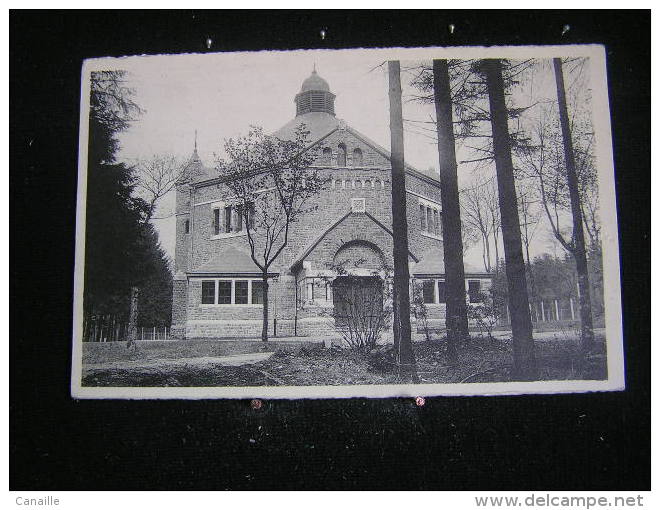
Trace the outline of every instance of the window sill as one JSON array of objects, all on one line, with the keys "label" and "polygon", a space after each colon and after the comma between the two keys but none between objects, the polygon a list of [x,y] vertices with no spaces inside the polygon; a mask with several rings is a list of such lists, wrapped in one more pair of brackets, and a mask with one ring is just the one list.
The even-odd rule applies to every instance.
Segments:
[{"label": "window sill", "polygon": [[210,240],[217,240],[244,236],[248,235],[246,231],[239,231],[241,232],[236,232],[222,233],[215,235],[211,236]]},{"label": "window sill", "polygon": [[198,306],[201,308],[230,308],[228,307],[235,308],[261,308],[263,304],[199,304]]},{"label": "window sill", "polygon": [[442,237],[438,235],[433,234],[423,231],[420,232],[422,236],[430,238],[436,240],[442,241]]}]

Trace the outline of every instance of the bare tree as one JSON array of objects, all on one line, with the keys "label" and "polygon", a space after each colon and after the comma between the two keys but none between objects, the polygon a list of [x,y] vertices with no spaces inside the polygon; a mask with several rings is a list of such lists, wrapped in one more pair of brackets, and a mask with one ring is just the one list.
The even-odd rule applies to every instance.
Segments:
[{"label": "bare tree", "polygon": [[[521,160],[524,172],[535,179],[540,202],[552,234],[561,247],[573,256],[576,262],[580,295],[581,341],[583,355],[591,348],[593,341],[589,278],[584,237],[585,229],[590,238],[591,246],[598,247],[600,242],[600,227],[597,178],[593,154],[593,135],[589,110],[589,97],[583,97],[589,90],[583,82],[574,83],[569,89],[570,99],[567,99],[561,63],[556,63],[555,68],[558,98],[557,103],[541,106],[531,129],[532,143],[522,154]],[[581,62],[573,62],[575,71],[582,75]],[[573,103],[572,116],[567,111],[567,102]]]},{"label": "bare tree", "polygon": [[[482,179],[475,184],[468,188],[463,189],[461,193],[462,219],[465,226],[476,233],[480,240],[482,249],[482,258],[485,271],[490,272],[494,269],[498,259],[499,251],[497,246],[501,224],[497,191],[493,178]],[[495,266],[493,262],[491,252],[491,238],[495,246]]]},{"label": "bare tree", "polygon": [[232,195],[230,199],[244,226],[252,260],[262,273],[263,310],[262,341],[268,341],[268,281],[270,267],[288,244],[290,227],[303,215],[316,209],[316,205],[309,205],[310,199],[317,196],[325,182],[316,169],[309,167],[317,157],[318,147],[308,144],[309,132],[303,124],[298,127],[292,140],[282,140],[265,134],[261,128],[252,127],[247,136],[226,140],[224,147],[228,158],[216,160],[220,176]]},{"label": "bare tree", "polygon": [[183,176],[186,166],[184,162],[179,158],[173,155],[165,154],[161,155],[155,155],[148,159],[143,159],[137,160],[134,164],[135,187],[139,196],[144,199],[147,204],[147,210],[144,218],[145,223],[149,222],[153,217],[158,204],[165,196],[173,190],[177,181]]}]

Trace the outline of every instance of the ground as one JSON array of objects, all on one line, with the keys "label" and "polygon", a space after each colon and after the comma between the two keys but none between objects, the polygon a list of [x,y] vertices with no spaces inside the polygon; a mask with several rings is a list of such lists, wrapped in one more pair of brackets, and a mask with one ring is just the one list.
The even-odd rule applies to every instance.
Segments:
[{"label": "ground", "polygon": [[[401,382],[397,377],[391,349],[385,345],[368,353],[360,353],[312,342],[267,342],[189,340],[161,342],[139,342],[136,350],[127,349],[124,342],[84,344],[83,363],[83,386],[145,387],[180,386],[235,386],[393,384]],[[460,349],[457,364],[447,363],[444,339],[414,344],[419,383],[501,382],[510,381],[511,341],[509,337],[498,336],[493,340],[477,337]],[[536,354],[540,380],[607,379],[604,335],[597,335],[596,347],[581,370],[577,367],[578,340],[574,337],[560,336],[546,337],[536,342]]]}]

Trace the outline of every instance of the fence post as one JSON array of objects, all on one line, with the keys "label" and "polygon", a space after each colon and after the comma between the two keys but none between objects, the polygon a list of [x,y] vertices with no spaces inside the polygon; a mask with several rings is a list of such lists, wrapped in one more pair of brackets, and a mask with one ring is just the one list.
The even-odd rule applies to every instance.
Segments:
[{"label": "fence post", "polygon": [[155,342],[156,338],[156,326],[154,326],[153,331],[153,339]]},{"label": "fence post", "polygon": [[542,321],[545,321],[545,316],[544,303],[542,299],[541,302],[541,311]]},{"label": "fence post", "polygon": [[144,341],[144,327],[141,327],[141,340]]},{"label": "fence post", "polygon": [[569,299],[570,304],[571,320],[575,320],[574,309],[573,300],[571,296]]},{"label": "fence post", "polygon": [[558,300],[556,299],[554,300],[555,304],[555,310],[557,322],[558,321],[562,320],[560,318],[558,303]]}]

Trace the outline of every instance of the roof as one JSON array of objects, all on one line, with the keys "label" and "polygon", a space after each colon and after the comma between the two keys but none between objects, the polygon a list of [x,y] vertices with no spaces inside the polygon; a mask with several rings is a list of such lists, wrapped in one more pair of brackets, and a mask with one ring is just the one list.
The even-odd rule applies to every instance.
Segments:
[{"label": "roof", "polygon": [[324,91],[329,92],[330,88],[328,82],[317,74],[316,70],[314,69],[311,75],[303,81],[300,92],[313,91]]},{"label": "roof", "polygon": [[[321,234],[314,238],[312,240],[300,253],[295,259],[291,266],[292,269],[301,264],[307,257],[325,237],[329,233],[333,230],[345,220],[353,214],[359,214],[369,219],[386,232],[393,237],[393,232],[369,213],[355,213],[350,211],[323,227]],[[417,257],[408,249],[409,256],[415,261],[418,261]]]},{"label": "roof", "polygon": [[217,176],[217,172],[212,168],[205,166],[202,162],[195,147],[195,149],[180,178],[176,183],[181,183],[189,181],[194,182],[199,182]]},{"label": "roof", "polygon": [[[285,140],[294,138],[296,129],[304,123],[307,130],[310,132],[309,139],[314,144],[331,134],[339,128],[343,122],[346,130],[379,153],[387,159],[391,160],[391,152],[357,130],[345,124],[345,121],[341,120],[330,114],[323,112],[311,112],[297,116],[282,127],[273,133],[273,136]],[[428,170],[420,170],[406,163],[405,168],[410,173],[417,173],[430,178],[439,183],[439,174]]]},{"label": "roof", "polygon": [[304,123],[306,128],[310,133],[308,139],[315,143],[336,130],[340,124],[340,120],[328,113],[322,112],[310,112],[298,116],[294,118],[282,127],[273,133],[273,136],[283,140],[289,140],[294,138],[296,130],[300,125]]},{"label": "roof", "polygon": [[252,274],[257,273],[261,274],[261,271],[251,258],[250,254],[234,247],[227,247],[217,252],[210,260],[193,270],[188,272],[190,274],[230,273],[230,274],[245,273]]},{"label": "roof", "polygon": [[[434,250],[425,252],[419,263],[410,268],[410,273],[413,275],[445,275],[445,270],[444,259],[442,251],[438,250]],[[471,264],[464,261],[464,271],[466,275],[477,275],[490,276],[490,273],[480,270]]]}]

